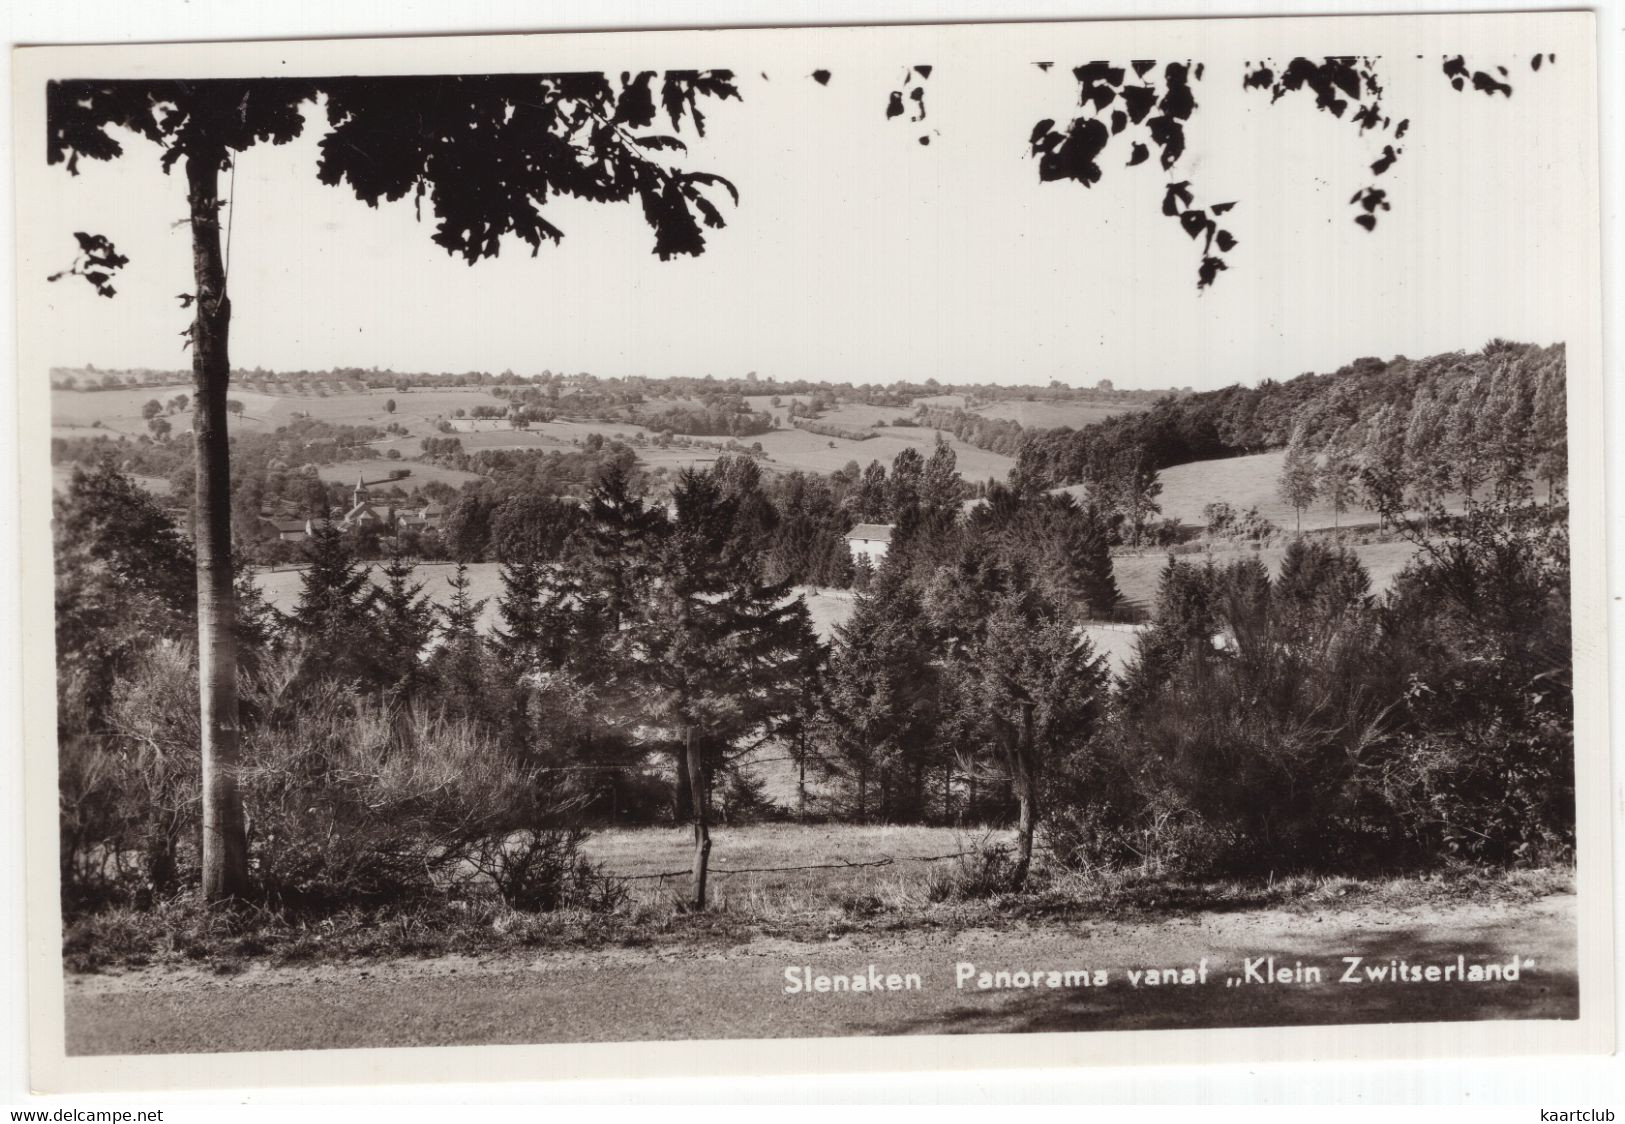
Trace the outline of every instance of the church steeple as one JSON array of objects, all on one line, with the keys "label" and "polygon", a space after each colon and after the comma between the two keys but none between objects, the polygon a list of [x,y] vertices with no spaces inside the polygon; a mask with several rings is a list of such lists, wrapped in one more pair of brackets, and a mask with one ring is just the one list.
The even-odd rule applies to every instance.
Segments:
[{"label": "church steeple", "polygon": [[367,501],[367,493],[362,474],[358,472],[357,482],[353,494],[353,506],[358,506]]}]

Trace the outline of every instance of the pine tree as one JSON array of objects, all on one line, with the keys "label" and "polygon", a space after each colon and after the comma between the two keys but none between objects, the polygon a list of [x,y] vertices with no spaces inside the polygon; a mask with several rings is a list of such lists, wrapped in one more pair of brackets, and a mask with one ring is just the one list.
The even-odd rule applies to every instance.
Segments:
[{"label": "pine tree", "polygon": [[471,595],[472,584],[466,563],[458,562],[452,576],[446,580],[453,591],[452,597],[446,605],[439,607],[441,635],[446,642],[464,641],[477,636],[477,626],[487,599],[474,600]]},{"label": "pine tree", "polygon": [[415,562],[403,553],[394,552],[380,569],[385,582],[374,595],[374,614],[379,645],[377,658],[389,692],[405,700],[410,699],[423,677],[422,656],[435,631],[435,609],[424,594],[424,583],[414,581]]},{"label": "pine tree", "polygon": [[449,603],[439,607],[438,629],[441,642],[429,660],[429,669],[435,680],[440,705],[452,716],[485,721],[497,727],[512,710],[500,673],[492,664],[488,645],[477,629],[486,599],[472,599],[467,566],[460,562],[448,583],[454,592]]},{"label": "pine tree", "polygon": [[[925,757],[935,729],[936,678],[935,647],[918,595],[907,583],[900,567],[882,564],[868,590],[857,597],[851,617],[836,630],[827,682],[827,715],[835,744],[847,771],[857,782],[857,818],[865,821],[872,809],[868,798],[870,782],[888,773],[904,780],[925,775]],[[914,792],[912,802],[916,811],[924,793]],[[878,809],[883,816],[894,810],[883,806]]]},{"label": "pine tree", "polygon": [[936,435],[931,456],[926,461],[919,485],[919,499],[926,518],[946,513],[951,517],[958,514],[964,484],[958,473],[956,452],[939,431]]},{"label": "pine tree", "polygon": [[1109,672],[1086,638],[1081,638],[1071,615],[1044,594],[1022,563],[1003,564],[982,544],[972,544],[955,569],[945,570],[927,598],[930,615],[943,639],[946,720],[961,745],[994,747],[1018,803],[1018,849],[1011,883],[1017,891],[1024,886],[1031,866],[1046,761],[1079,752],[1091,739],[1105,704]]},{"label": "pine tree", "polygon": [[1048,555],[1043,561],[1045,572],[1051,575],[1052,587],[1059,600],[1079,607],[1083,614],[1095,619],[1109,619],[1123,598],[1115,580],[1110,550],[1110,528],[1104,513],[1095,505],[1080,509],[1069,495],[1053,497]]},{"label": "pine tree", "polygon": [[498,613],[503,625],[495,630],[495,647],[513,676],[519,679],[542,670],[549,643],[547,611],[544,605],[548,576],[546,563],[532,556],[524,556],[504,565],[499,573],[503,591],[497,600]]},{"label": "pine tree", "polygon": [[819,653],[804,599],[790,599],[788,585],[763,582],[755,555],[739,549],[735,529],[737,507],[711,472],[684,468],[674,491],[676,518],[656,553],[656,575],[632,622],[629,661],[639,689],[638,701],[649,725],[670,729],[681,749],[695,840],[692,903],[696,909],[705,906],[710,846],[708,778],[720,763],[716,757],[748,737],[761,735],[795,708],[798,684]]}]

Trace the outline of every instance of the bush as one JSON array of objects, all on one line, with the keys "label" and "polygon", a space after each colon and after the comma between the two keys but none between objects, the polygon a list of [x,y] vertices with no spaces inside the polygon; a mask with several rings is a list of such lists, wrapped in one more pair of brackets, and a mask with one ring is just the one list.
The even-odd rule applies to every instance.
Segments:
[{"label": "bush", "polygon": [[476,847],[469,861],[487,878],[507,906],[527,912],[549,912],[570,907],[604,913],[626,902],[627,896],[624,881],[602,875],[581,851],[587,834],[578,828],[544,830],[532,827],[521,830],[511,837],[486,839]]},{"label": "bush", "polygon": [[491,863],[490,843],[524,831],[543,833],[556,829],[568,810],[549,802],[541,774],[493,742],[469,721],[432,715],[420,707],[397,710],[323,684],[289,699],[287,687],[298,674],[297,658],[281,660],[247,692],[264,717],[245,740],[244,800],[250,820],[252,873],[267,900],[300,905],[326,905],[404,899],[455,890],[465,892],[480,857]]},{"label": "bush", "polygon": [[189,647],[166,643],[141,656],[128,677],[115,683],[106,732],[62,739],[59,755],[60,863],[65,911],[121,899],[147,903],[172,892],[195,871],[199,795],[197,685]]},{"label": "bush", "polygon": [[[261,901],[298,912],[496,893],[516,909],[605,908],[618,901],[617,891],[584,859],[576,805],[541,768],[494,742],[471,721],[376,702],[331,685],[300,687],[303,656],[296,650],[271,657],[245,682],[242,792],[249,833],[251,878]],[[188,648],[175,644],[154,649],[117,688],[107,737],[65,739],[61,752],[62,870],[65,908],[81,910],[120,901],[147,905],[194,881],[199,800],[196,674]]]},{"label": "bush", "polygon": [[925,880],[926,899],[934,903],[980,900],[997,896],[1012,890],[1016,863],[1008,847],[985,842],[970,852],[932,866]]}]

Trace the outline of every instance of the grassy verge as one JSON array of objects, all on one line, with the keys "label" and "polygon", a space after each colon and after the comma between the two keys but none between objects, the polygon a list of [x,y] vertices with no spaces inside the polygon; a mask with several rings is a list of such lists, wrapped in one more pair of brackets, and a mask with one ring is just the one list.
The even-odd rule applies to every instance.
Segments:
[{"label": "grassy verge", "polygon": [[975,857],[868,872],[867,878],[809,878],[799,884],[723,878],[707,912],[693,914],[681,905],[681,885],[639,892],[611,912],[524,913],[490,899],[427,902],[347,909],[314,918],[256,906],[210,907],[188,894],[146,910],[113,908],[69,920],[64,932],[64,960],[69,972],[84,973],[151,966],[191,965],[231,974],[255,964],[278,966],[450,955],[491,956],[543,949],[579,949],[616,945],[715,948],[763,937],[817,941],[853,933],[1002,927],[1106,919],[1151,923],[1207,912],[1283,909],[1317,912],[1372,908],[1402,910],[1459,903],[1518,902],[1573,890],[1571,869],[1492,870],[1462,866],[1422,874],[1375,878],[1296,875],[1282,878],[1199,880],[1173,879],[1122,872],[1085,874],[1040,871],[1025,894],[1004,892],[998,866]]}]

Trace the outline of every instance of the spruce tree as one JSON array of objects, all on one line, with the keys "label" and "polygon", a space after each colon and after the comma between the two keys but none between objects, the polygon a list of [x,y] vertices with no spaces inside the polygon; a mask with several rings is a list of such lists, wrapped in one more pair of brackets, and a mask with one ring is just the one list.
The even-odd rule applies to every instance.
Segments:
[{"label": "spruce tree", "polygon": [[760,736],[794,710],[798,684],[820,655],[804,600],[789,598],[789,585],[762,580],[758,554],[741,549],[734,527],[739,511],[712,472],[684,468],[674,491],[676,518],[655,554],[655,577],[631,621],[628,657],[639,690],[637,701],[649,725],[667,728],[681,751],[695,841],[692,902],[696,909],[705,906],[710,846],[708,778],[722,762],[716,758],[747,739]]},{"label": "spruce tree", "polygon": [[292,630],[304,643],[304,677],[341,679],[357,685],[375,685],[382,673],[372,611],[376,591],[365,568],[357,563],[342,531],[327,522],[317,524],[303,547],[307,565],[303,572],[301,594],[290,619]]},{"label": "spruce tree", "polygon": [[[879,567],[867,591],[857,596],[851,617],[837,628],[827,679],[827,713],[829,727],[847,774],[856,783],[857,817],[865,821],[872,810],[886,817],[898,809],[870,806],[870,783],[887,774],[903,782],[925,773],[925,757],[935,731],[936,674],[935,647],[918,593],[906,581],[903,569],[888,562]],[[923,794],[914,792],[915,812]]]},{"label": "spruce tree", "polygon": [[403,553],[393,552],[381,568],[384,583],[374,595],[374,614],[379,645],[377,656],[387,690],[403,700],[409,700],[423,678],[422,656],[435,631],[435,610],[424,593],[424,583],[414,581],[415,561]]}]

